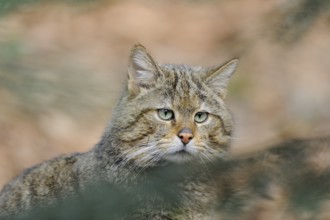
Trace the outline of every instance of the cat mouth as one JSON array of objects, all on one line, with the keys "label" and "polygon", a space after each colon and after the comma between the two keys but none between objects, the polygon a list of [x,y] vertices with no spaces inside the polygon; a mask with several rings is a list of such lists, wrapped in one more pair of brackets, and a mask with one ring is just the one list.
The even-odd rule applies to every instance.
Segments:
[{"label": "cat mouth", "polygon": [[193,155],[185,148],[181,148],[183,149],[177,149],[179,150],[170,153],[165,156],[165,158],[169,161],[177,163],[183,163],[189,161],[193,158]]},{"label": "cat mouth", "polygon": [[166,160],[176,163],[184,163],[190,161],[194,158],[195,153],[193,149],[194,147],[193,143],[185,144],[187,145],[182,144],[180,140],[179,139],[175,139],[177,140],[174,140],[173,144],[169,145],[163,157]]},{"label": "cat mouth", "polygon": [[190,154],[187,150],[186,148],[181,148],[183,149],[180,149],[170,154],[173,154],[171,155],[178,154],[176,155],[185,154]]},{"label": "cat mouth", "polygon": [[174,152],[180,154],[185,153],[189,153],[184,149],[182,149],[176,152]]}]

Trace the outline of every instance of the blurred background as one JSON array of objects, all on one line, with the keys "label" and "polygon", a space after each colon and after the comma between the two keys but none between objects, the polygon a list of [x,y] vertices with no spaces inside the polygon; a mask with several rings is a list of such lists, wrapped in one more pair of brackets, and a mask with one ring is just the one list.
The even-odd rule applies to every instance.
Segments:
[{"label": "blurred background", "polygon": [[111,110],[119,96],[126,79],[127,62],[131,47],[138,42],[146,46],[153,56],[161,63],[181,63],[206,66],[220,64],[234,57],[240,57],[240,65],[229,87],[227,102],[235,117],[236,129],[233,145],[233,153],[237,154],[258,149],[279,141],[293,137],[307,138],[330,134],[330,2],[326,0],[211,0],[201,1],[195,0],[169,1],[161,0],[114,0],[110,1],[92,0],[13,0],[0,2],[0,187],[25,168],[63,153],[88,150],[97,143],[111,114]]}]

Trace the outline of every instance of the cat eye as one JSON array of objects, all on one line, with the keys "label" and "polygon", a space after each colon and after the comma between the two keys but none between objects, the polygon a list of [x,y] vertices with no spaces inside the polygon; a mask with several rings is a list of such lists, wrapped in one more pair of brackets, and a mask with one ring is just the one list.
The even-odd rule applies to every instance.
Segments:
[{"label": "cat eye", "polygon": [[208,113],[206,112],[198,112],[196,113],[194,118],[195,122],[200,123],[201,123],[205,122],[208,117]]},{"label": "cat eye", "polygon": [[174,119],[174,112],[172,110],[166,109],[158,109],[158,116],[163,120],[170,120]]}]

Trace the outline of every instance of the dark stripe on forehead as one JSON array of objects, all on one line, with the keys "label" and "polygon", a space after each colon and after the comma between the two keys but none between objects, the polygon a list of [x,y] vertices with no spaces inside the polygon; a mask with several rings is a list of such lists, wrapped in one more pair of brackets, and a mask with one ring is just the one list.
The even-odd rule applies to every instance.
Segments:
[{"label": "dark stripe on forehead", "polygon": [[[172,100],[176,99],[189,99],[193,97],[197,97],[201,100],[206,100],[208,96],[208,90],[205,85],[201,81],[201,76],[199,72],[194,72],[191,68],[184,66],[167,66],[164,70],[167,76],[167,81],[163,86],[168,90],[167,94],[171,96]],[[168,86],[166,84],[168,81]]]},{"label": "dark stripe on forehead", "polygon": [[178,82],[179,78],[178,73],[174,71],[173,70],[174,80],[173,85],[176,86]]},{"label": "dark stripe on forehead", "polygon": [[196,77],[195,75],[191,75],[190,80],[190,82],[193,86],[195,88],[193,92],[195,92],[198,97],[202,100],[206,100],[210,95],[209,93],[208,95],[208,91],[205,84],[201,81],[200,77]]},{"label": "dark stripe on forehead", "polygon": [[208,96],[206,95],[208,94],[203,91],[199,90],[196,92],[196,94],[199,98],[199,99],[204,101],[205,100],[206,100]]},{"label": "dark stripe on forehead", "polygon": [[189,77],[189,75],[185,74],[184,77],[186,79],[182,80],[182,86],[185,93],[189,94],[191,90],[190,82]]},{"label": "dark stripe on forehead", "polygon": [[160,87],[164,88],[168,90],[170,91],[166,93],[168,94],[173,93],[173,92],[175,89],[178,82],[178,77],[179,77],[174,66],[163,66],[163,71],[165,75],[165,81],[161,81],[160,83]]},{"label": "dark stripe on forehead", "polygon": [[181,72],[180,75],[179,82],[177,86],[177,91],[182,94],[180,94],[181,98],[189,98],[194,95],[195,91],[194,86],[192,83],[191,79],[191,75],[188,71],[188,73],[184,72]]},{"label": "dark stripe on forehead", "polygon": [[201,79],[198,77],[193,76],[192,75],[191,80],[196,86],[199,90],[202,90],[204,86],[202,83]]},{"label": "dark stripe on forehead", "polygon": [[179,75],[178,76],[178,81],[174,89],[176,91],[174,91],[176,94],[180,99],[183,98],[184,92],[182,89],[182,76],[181,74],[176,72],[175,74]]}]

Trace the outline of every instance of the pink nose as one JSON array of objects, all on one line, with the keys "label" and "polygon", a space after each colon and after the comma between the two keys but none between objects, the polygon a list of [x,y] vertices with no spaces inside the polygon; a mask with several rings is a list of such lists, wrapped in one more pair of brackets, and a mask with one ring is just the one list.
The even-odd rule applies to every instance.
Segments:
[{"label": "pink nose", "polygon": [[187,128],[182,128],[184,129],[180,130],[178,136],[181,140],[184,145],[188,144],[193,137],[194,137],[191,129]]}]

